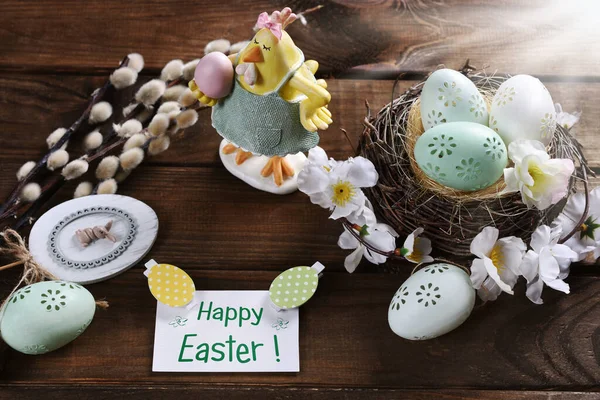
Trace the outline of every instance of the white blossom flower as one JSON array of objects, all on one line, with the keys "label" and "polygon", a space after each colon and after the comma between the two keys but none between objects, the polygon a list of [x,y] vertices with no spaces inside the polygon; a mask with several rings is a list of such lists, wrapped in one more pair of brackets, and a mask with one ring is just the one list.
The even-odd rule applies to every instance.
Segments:
[{"label": "white blossom flower", "polygon": [[71,180],[77,178],[86,173],[89,167],[88,162],[82,159],[79,159],[72,161],[65,166],[62,170],[62,174],[65,180]]},{"label": "white blossom flower", "polygon": [[[579,255],[575,261],[581,261],[587,259],[594,260],[600,257],[600,226],[598,222],[600,215],[600,186],[589,192],[589,208],[586,219],[582,225],[578,227],[578,231],[569,239],[564,243]],[[571,195],[568,199],[561,213],[553,222],[553,227],[558,226],[562,229],[561,238],[562,239],[573,230],[580,221],[585,208],[585,194],[581,192]]]},{"label": "white blossom flower", "polygon": [[188,81],[192,80],[194,78],[195,70],[200,60],[201,59],[195,59],[191,61],[190,61],[183,66],[183,69],[182,74],[184,79]]},{"label": "white blossom flower", "polygon": [[544,284],[554,289],[568,294],[570,290],[569,285],[562,280],[568,276],[570,263],[579,256],[567,246],[562,244],[557,244],[562,233],[560,227],[551,228],[545,225],[538,227],[532,235],[530,245],[533,250],[528,250],[524,257],[520,268],[522,274],[527,280],[527,286],[526,295],[533,302],[537,304],[543,304],[541,297]]},{"label": "white blossom flower", "polygon": [[210,53],[213,52],[219,52],[227,54],[229,52],[231,45],[229,41],[225,39],[217,39],[210,42],[205,46],[204,51],[205,55]]},{"label": "white blossom flower", "polygon": [[47,168],[51,171],[53,171],[64,166],[69,160],[69,155],[67,151],[60,149],[51,153],[47,161]]},{"label": "white blossom flower", "polygon": [[143,104],[147,107],[151,107],[164,93],[166,89],[166,85],[165,82],[159,79],[153,79],[140,87],[135,96],[136,101]]},{"label": "white blossom flower", "polygon": [[106,180],[101,182],[98,186],[97,191],[98,194],[113,194],[117,192],[117,188],[118,188],[116,180],[111,178],[111,179]]},{"label": "white blossom flower", "polygon": [[29,183],[23,187],[20,198],[24,201],[27,202],[32,202],[38,199],[41,194],[41,188],[39,184],[35,183],[31,182],[33,183]]},{"label": "white blossom flower", "polygon": [[28,161],[21,166],[17,172],[16,176],[19,182],[26,178],[27,176],[36,165],[36,162],[32,161]]},{"label": "white blossom flower", "polygon": [[575,112],[571,114],[563,111],[562,106],[558,103],[555,104],[556,114],[556,120],[557,124],[563,127],[569,131],[580,119],[582,112]]},{"label": "white blossom flower", "polygon": [[474,288],[477,289],[479,297],[484,301],[495,300],[502,291],[513,295],[513,288],[520,273],[519,269],[526,247],[522,239],[512,236],[498,239],[499,233],[499,229],[492,227],[485,227],[473,240],[470,246],[471,253],[478,257],[472,262],[471,271],[471,280]]},{"label": "white blossom flower", "polygon": [[132,68],[134,70],[139,73],[143,69],[144,65],[144,60],[143,56],[137,53],[130,53],[128,56],[129,60],[128,67]]},{"label": "white blossom flower", "polygon": [[[360,237],[365,241],[372,246],[384,252],[393,252],[396,248],[396,238],[398,235],[391,226],[381,223],[375,223],[371,225],[362,225],[355,223],[353,228]],[[347,271],[351,273],[355,271],[363,256],[370,262],[374,264],[386,263],[387,258],[386,256],[373,252],[366,247],[350,233],[345,226],[345,230],[340,236],[337,245],[343,249],[355,249],[351,254],[346,257],[344,264]]]},{"label": "white blossom flower", "polygon": [[88,122],[91,124],[95,124],[103,122],[107,120],[112,115],[113,109],[111,104],[105,101],[102,101],[95,104],[90,111]]},{"label": "white blossom flower", "polygon": [[418,237],[424,232],[424,228],[419,227],[410,234],[405,240],[403,246],[400,250],[400,254],[408,261],[416,264],[423,263],[427,263],[435,260],[429,255],[432,250],[431,242],[429,239],[422,237]]},{"label": "white blossom flower", "polygon": [[377,183],[378,175],[372,162],[362,157],[351,158],[343,162],[329,161],[321,148],[310,149],[309,160],[298,176],[298,188],[310,197],[311,202],[334,211],[329,218],[335,219],[346,217],[352,213],[361,210],[365,204],[365,196],[360,188],[373,186]]},{"label": "white blossom flower", "polygon": [[110,81],[114,87],[118,90],[128,87],[132,85],[136,82],[138,75],[137,71],[132,68],[128,67],[123,67],[115,70],[110,76]]},{"label": "white blossom flower", "polygon": [[87,196],[91,194],[93,190],[93,186],[91,182],[85,181],[80,183],[79,183],[75,190],[74,194],[74,198],[77,198]]},{"label": "white blossom flower", "polygon": [[160,79],[164,81],[171,81],[176,79],[182,76],[184,65],[182,60],[178,59],[175,59],[168,62],[162,70],[161,73]]},{"label": "white blossom flower", "polygon": [[534,206],[541,210],[545,209],[563,199],[568,191],[569,180],[574,170],[573,161],[568,159],[553,159],[546,153],[544,145],[540,141],[526,140],[517,140],[510,143],[508,149],[509,157],[514,163],[514,167],[504,169],[504,176],[506,184],[505,192],[512,192],[521,191],[522,202],[530,208]]}]

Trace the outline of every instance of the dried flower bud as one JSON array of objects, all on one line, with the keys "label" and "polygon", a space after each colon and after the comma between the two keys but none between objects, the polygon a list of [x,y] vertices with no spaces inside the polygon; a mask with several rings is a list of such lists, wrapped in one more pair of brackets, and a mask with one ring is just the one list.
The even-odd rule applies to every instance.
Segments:
[{"label": "dried flower bud", "polygon": [[41,194],[41,188],[39,184],[35,183],[30,183],[26,185],[23,187],[20,198],[24,201],[27,202],[32,202],[38,199]]},{"label": "dried flower bud", "polygon": [[95,124],[103,122],[107,120],[112,114],[112,108],[111,104],[105,101],[103,101],[96,104],[92,107],[88,121],[91,124]]},{"label": "dried flower bud", "polygon": [[148,149],[148,153],[151,155],[156,155],[161,153],[168,149],[170,144],[170,139],[168,135],[161,135],[155,139],[150,142]]},{"label": "dried flower bud", "polygon": [[173,101],[169,101],[162,104],[157,111],[158,114],[167,114],[173,111],[180,111],[181,108],[178,102]]},{"label": "dried flower bud", "polygon": [[198,113],[194,110],[187,110],[182,112],[178,115],[176,119],[178,128],[181,129],[185,129],[193,125],[197,122],[198,118]]},{"label": "dried flower bud", "polygon": [[172,81],[182,76],[183,69],[184,65],[181,59],[175,59],[168,62],[162,70],[160,79],[164,81]]},{"label": "dried flower bud", "polygon": [[16,176],[17,176],[18,181],[21,181],[27,177],[31,171],[36,165],[36,162],[32,161],[28,161],[21,166],[17,172]]},{"label": "dried flower bud", "polygon": [[170,123],[169,117],[164,114],[158,114],[154,116],[154,117],[148,127],[148,132],[154,136],[158,136],[164,134],[168,128]]},{"label": "dried flower bud", "polygon": [[143,161],[144,157],[144,151],[140,148],[134,148],[129,150],[128,150],[121,154],[119,158],[120,158],[121,166],[124,170],[131,170],[135,168]]},{"label": "dried flower bud", "polygon": [[198,101],[191,90],[187,87],[186,89],[179,98],[178,101],[181,106],[185,107],[189,107],[193,105]]},{"label": "dried flower bud", "polygon": [[137,53],[132,53],[128,55],[129,60],[128,67],[131,68],[138,73],[141,72],[144,66],[144,60],[143,56]]},{"label": "dried flower bud", "polygon": [[130,137],[126,142],[123,147],[123,151],[126,151],[130,149],[138,147],[142,147],[146,142],[147,140],[146,136],[142,133],[138,133]]},{"label": "dried flower bud", "polygon": [[92,150],[97,148],[102,144],[103,140],[103,136],[98,130],[94,130],[87,135],[86,136],[84,140],[84,147],[86,151]]},{"label": "dried flower bud", "polygon": [[[67,131],[67,129],[65,128],[58,128],[52,132],[46,139],[46,142],[49,149],[53,147],[64,135]],[[60,148],[62,149],[66,148],[68,142],[64,142],[66,143]]]},{"label": "dried flower bud", "polygon": [[163,100],[166,101],[177,101],[183,92],[185,91],[186,87],[182,85],[174,85],[174,86],[167,88],[163,96]]},{"label": "dried flower bud", "polygon": [[225,39],[218,39],[210,42],[205,46],[204,51],[205,55],[215,51],[227,54],[229,52],[231,45],[229,41]]},{"label": "dried flower bud", "polygon": [[135,96],[136,101],[142,103],[147,107],[151,107],[164,93],[166,89],[166,86],[164,81],[158,79],[154,79],[146,83],[140,87]]},{"label": "dried flower bud", "polygon": [[120,162],[118,157],[114,156],[108,156],[101,160],[96,169],[95,174],[97,179],[102,180],[109,179],[113,177],[116,173],[119,167]]},{"label": "dried flower bud", "polygon": [[232,54],[238,53],[246,47],[250,42],[251,41],[241,41],[231,45],[229,51]]},{"label": "dried flower bud", "polygon": [[123,181],[130,175],[131,171],[129,170],[127,171],[123,170],[119,170],[121,171],[118,171],[114,178],[118,183],[124,182]]},{"label": "dried flower bud", "polygon": [[113,179],[109,179],[102,182],[98,185],[97,192],[99,194],[113,194],[117,192],[117,182]]},{"label": "dried flower bud", "polygon": [[87,196],[91,194],[93,190],[93,186],[91,182],[84,181],[79,184],[76,188],[74,194],[74,198],[77,198]]},{"label": "dried flower bud", "polygon": [[117,124],[113,124],[113,129],[119,137],[130,137],[135,134],[141,132],[143,128],[142,123],[136,119],[131,119],[126,121],[121,125]]},{"label": "dried flower bud", "polygon": [[200,60],[201,59],[195,59],[185,64],[183,68],[182,74],[184,79],[188,81],[192,80],[194,77],[196,67]]},{"label": "dried flower bud", "polygon": [[80,159],[69,162],[62,170],[63,177],[67,180],[71,180],[79,177],[88,171],[89,165],[87,161]]},{"label": "dried flower bud", "polygon": [[47,168],[51,171],[53,171],[64,166],[69,160],[69,155],[67,151],[60,149],[51,153],[47,161]]},{"label": "dried flower bud", "polygon": [[115,70],[110,76],[110,81],[114,87],[118,90],[128,87],[132,85],[136,82],[138,75],[137,71],[132,68],[128,67],[123,67]]}]

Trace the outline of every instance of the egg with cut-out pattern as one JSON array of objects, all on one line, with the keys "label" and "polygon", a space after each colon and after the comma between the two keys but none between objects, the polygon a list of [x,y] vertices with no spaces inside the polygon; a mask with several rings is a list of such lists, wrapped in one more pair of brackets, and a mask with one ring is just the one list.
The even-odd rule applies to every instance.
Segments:
[{"label": "egg with cut-out pattern", "polygon": [[432,73],[423,85],[420,101],[420,107],[422,123],[426,130],[444,123],[461,121],[474,122],[488,126],[488,108],[485,100],[473,82],[464,75],[457,71],[449,69],[441,69]]},{"label": "egg with cut-out pattern", "polygon": [[476,296],[468,274],[462,269],[454,265],[443,263],[435,263],[426,266],[409,277],[396,292],[393,297],[388,310],[388,322],[390,327],[395,334],[409,340],[424,340],[434,338],[450,332],[462,324],[469,316],[474,306]]},{"label": "egg with cut-out pattern", "polygon": [[24,287],[15,292],[6,302],[1,312],[2,316],[0,327],[2,338],[8,345],[19,352],[32,355],[37,354],[43,354],[57,349],[69,343],[79,336],[89,325],[94,317],[96,305],[95,300],[91,293],[82,286],[76,283],[61,281],[46,281],[32,284]]},{"label": "egg with cut-out pattern", "polygon": [[489,127],[499,134],[507,146],[514,140],[521,139],[536,140],[548,145],[552,139],[556,126],[556,115],[554,103],[549,92],[540,80],[530,75],[515,75],[501,84],[493,98],[490,113]]},{"label": "egg with cut-out pattern", "polygon": [[486,188],[494,184],[502,176],[508,160],[506,147],[499,135],[489,128],[480,124],[471,122],[450,122],[435,127],[424,132],[417,140],[414,150],[414,157],[420,169],[430,178],[436,182],[448,187],[462,191],[474,191]]}]

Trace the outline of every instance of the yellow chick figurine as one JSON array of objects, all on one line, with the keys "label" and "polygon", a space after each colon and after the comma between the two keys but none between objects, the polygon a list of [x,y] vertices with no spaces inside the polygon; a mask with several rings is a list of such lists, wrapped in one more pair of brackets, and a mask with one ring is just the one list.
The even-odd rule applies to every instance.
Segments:
[{"label": "yellow chick figurine", "polygon": [[325,80],[317,80],[314,75],[318,68],[318,62],[311,60],[305,61],[303,53],[294,43],[285,28],[298,17],[288,8],[269,14],[261,13],[255,26],[256,34],[243,50],[228,57],[235,69],[231,92],[221,98],[209,97],[206,93],[215,82],[199,83],[211,64],[199,63],[195,75],[196,79],[190,82],[190,88],[201,102],[213,107],[212,119],[213,125],[220,135],[230,143],[221,147],[224,154],[236,153],[235,162],[239,166],[254,154],[270,157],[260,172],[263,177],[273,176],[275,185],[281,186],[286,178],[294,177],[295,171],[285,156],[307,151],[318,144],[319,138],[317,130],[326,130],[332,122],[331,113],[327,107],[331,99]]}]

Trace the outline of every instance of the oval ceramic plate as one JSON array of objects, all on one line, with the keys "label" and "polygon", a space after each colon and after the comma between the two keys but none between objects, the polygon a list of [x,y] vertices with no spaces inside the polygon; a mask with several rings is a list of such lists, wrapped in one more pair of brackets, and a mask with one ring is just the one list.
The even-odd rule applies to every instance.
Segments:
[{"label": "oval ceramic plate", "polygon": [[[148,253],[156,238],[158,230],[158,219],[154,211],[146,204],[133,198],[119,195],[93,195],[67,201],[47,211],[34,225],[29,236],[29,250],[36,261],[60,279],[83,284],[93,283],[108,279],[124,271],[137,263]],[[88,247],[83,247],[75,235],[76,230],[105,224],[109,221],[114,222],[110,231],[117,239],[114,243],[106,239],[95,240]]]}]

